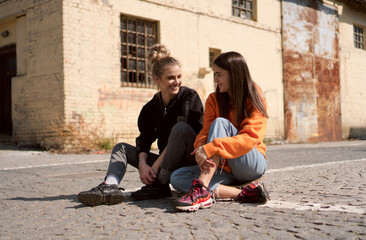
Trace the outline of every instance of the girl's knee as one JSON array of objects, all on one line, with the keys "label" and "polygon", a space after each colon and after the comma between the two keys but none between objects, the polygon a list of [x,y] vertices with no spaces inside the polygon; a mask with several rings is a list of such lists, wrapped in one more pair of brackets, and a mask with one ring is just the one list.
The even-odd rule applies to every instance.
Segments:
[{"label": "girl's knee", "polygon": [[216,118],[213,122],[213,123],[218,124],[225,124],[229,121],[228,120],[222,117],[220,117]]},{"label": "girl's knee", "polygon": [[121,143],[117,143],[116,146],[115,144],[112,150],[112,152],[114,152],[118,151],[122,148],[123,148],[125,143],[119,142]]},{"label": "girl's knee", "polygon": [[175,137],[179,136],[180,137],[190,136],[195,133],[194,132],[191,126],[188,124],[184,122],[177,122],[173,127],[170,134],[170,137]]},{"label": "girl's knee", "polygon": [[215,129],[213,128],[225,129],[231,125],[231,124],[229,120],[222,117],[219,117],[215,119],[212,123],[210,127],[211,130]]},{"label": "girl's knee", "polygon": [[186,122],[177,122],[173,127],[171,131],[172,132],[180,132],[184,131],[190,127]]}]

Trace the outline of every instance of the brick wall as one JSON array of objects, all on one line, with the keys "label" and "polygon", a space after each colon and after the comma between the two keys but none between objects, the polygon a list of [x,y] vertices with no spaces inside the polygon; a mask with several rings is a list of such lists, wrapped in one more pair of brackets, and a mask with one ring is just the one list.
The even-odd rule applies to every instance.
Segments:
[{"label": "brick wall", "polygon": [[0,18],[10,19],[14,18],[17,25],[15,42],[17,45],[17,52],[18,76],[12,79],[12,108],[13,130],[13,139],[20,144],[41,144],[49,137],[53,135],[53,130],[51,126],[51,121],[57,121],[58,117],[63,115],[63,99],[62,44],[62,15],[61,0],[44,1],[15,1],[8,1],[1,5]]},{"label": "brick wall", "polygon": [[353,36],[353,25],[356,24],[364,27],[364,31],[366,31],[366,14],[349,8],[346,6],[339,7],[340,34],[339,38],[340,48],[340,66],[341,88],[341,103],[343,135],[344,138],[355,137],[366,139],[366,82],[366,50],[359,49],[354,47]]},{"label": "brick wall", "polygon": [[64,14],[63,18],[64,42],[65,104],[65,111],[66,121],[72,119],[74,114],[81,114],[90,124],[95,126],[100,125],[99,134],[105,137],[112,137],[120,141],[125,141],[133,144],[138,133],[137,124],[137,118],[141,108],[153,95],[157,91],[153,89],[122,88],[120,80],[120,13],[113,8],[107,1],[80,1],[68,0],[63,3]]}]

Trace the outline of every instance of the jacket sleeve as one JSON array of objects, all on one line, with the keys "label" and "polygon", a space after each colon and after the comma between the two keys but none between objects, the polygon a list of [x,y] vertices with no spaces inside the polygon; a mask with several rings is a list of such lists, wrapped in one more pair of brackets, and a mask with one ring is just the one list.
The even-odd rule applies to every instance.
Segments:
[{"label": "jacket sleeve", "polygon": [[146,153],[150,152],[151,147],[152,143],[156,140],[157,136],[156,129],[155,131],[154,121],[152,118],[154,113],[148,111],[148,108],[146,104],[141,111],[139,116],[138,119],[138,126],[140,133],[139,137],[136,138],[136,145],[137,155],[141,152],[146,152]]},{"label": "jacket sleeve", "polygon": [[239,132],[236,136],[230,137],[218,138],[209,143],[205,144],[203,147],[205,151],[209,158],[217,154],[226,159],[231,159],[239,157],[247,153],[253,149],[256,145],[261,143],[264,137],[266,130],[267,118],[260,113],[262,112],[255,110],[250,118],[244,119],[240,125]]},{"label": "jacket sleeve", "polygon": [[188,124],[192,127],[197,135],[202,128],[203,116],[203,106],[200,98],[196,91],[193,91],[193,94],[189,101],[189,113],[187,121]]},{"label": "jacket sleeve", "polygon": [[203,125],[202,129],[197,136],[194,145],[195,149],[196,148],[207,143],[208,136],[209,132],[209,129],[212,123],[218,116],[215,110],[217,106],[216,105],[216,101],[214,95],[214,93],[211,93],[207,99],[205,105],[205,113],[203,117]]}]

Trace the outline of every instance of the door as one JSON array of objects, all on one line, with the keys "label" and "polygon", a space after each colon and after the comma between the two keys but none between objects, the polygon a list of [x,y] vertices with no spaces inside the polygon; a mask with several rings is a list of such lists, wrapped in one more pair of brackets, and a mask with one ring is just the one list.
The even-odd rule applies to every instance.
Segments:
[{"label": "door", "polygon": [[16,49],[15,45],[10,45],[6,47],[0,48],[0,134],[12,136],[12,118],[11,113],[12,109],[11,104],[11,78],[16,75]]},{"label": "door", "polygon": [[289,142],[307,142],[334,141],[342,139],[340,92],[339,59],[338,52],[338,14],[336,9],[326,5],[322,2],[314,0],[282,0],[282,27],[283,49],[284,92],[285,104],[285,135]]}]

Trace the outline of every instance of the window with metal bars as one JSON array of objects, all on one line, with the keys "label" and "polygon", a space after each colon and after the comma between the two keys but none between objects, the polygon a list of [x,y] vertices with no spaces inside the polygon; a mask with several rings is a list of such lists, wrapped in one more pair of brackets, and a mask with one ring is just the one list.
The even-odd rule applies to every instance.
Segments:
[{"label": "window with metal bars", "polygon": [[129,16],[121,15],[121,27],[120,31],[121,39],[121,85],[126,86],[148,88],[155,88],[151,73],[151,68],[148,63],[147,57],[149,49],[158,42],[157,35],[157,22],[149,21]]},{"label": "window with metal bars", "polygon": [[364,29],[362,27],[354,26],[354,47],[357,48],[366,50],[365,49],[365,40]]},{"label": "window with metal bars", "polygon": [[232,15],[238,17],[248,19],[255,20],[255,13],[254,8],[255,2],[252,0],[232,0]]}]

